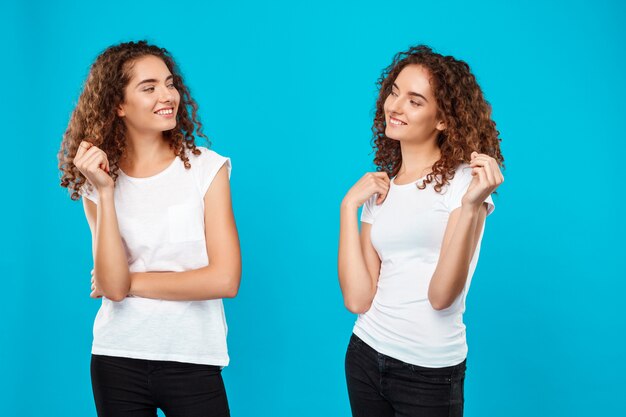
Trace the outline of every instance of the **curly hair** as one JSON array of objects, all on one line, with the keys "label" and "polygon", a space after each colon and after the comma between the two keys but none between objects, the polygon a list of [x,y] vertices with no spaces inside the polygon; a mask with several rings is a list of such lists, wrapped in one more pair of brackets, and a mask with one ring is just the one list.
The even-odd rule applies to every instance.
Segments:
[{"label": "curly hair", "polygon": [[124,100],[124,90],[131,78],[133,65],[140,58],[150,55],[161,58],[173,76],[174,87],[179,91],[181,99],[176,118],[177,123],[174,129],[162,133],[177,157],[179,156],[188,170],[191,166],[186,150],[197,156],[201,151],[196,147],[194,135],[203,138],[210,143],[202,131],[202,125],[197,114],[198,106],[191,96],[178,67],[168,51],[143,41],[122,43],[109,47],[97,57],[91,67],[76,106],[72,114],[58,153],[59,167],[62,174],[60,185],[71,191],[71,200],[79,200],[81,187],[85,185],[86,179],[74,165],[73,161],[81,141],[87,140],[104,151],[107,156],[113,181],[117,180],[120,159],[123,155],[126,147],[126,131],[125,124],[115,111]]},{"label": "curly hair", "polygon": [[396,176],[402,164],[402,158],[399,141],[388,138],[385,134],[386,122],[383,104],[391,92],[393,84],[402,69],[409,65],[420,65],[430,73],[430,84],[435,96],[439,115],[447,127],[437,136],[437,144],[440,149],[441,157],[433,166],[431,171],[417,188],[422,189],[435,180],[435,192],[441,192],[443,186],[449,183],[460,163],[469,162],[473,151],[486,154],[494,158],[500,166],[504,168],[504,159],[500,150],[500,139],[495,123],[491,118],[491,105],[485,100],[475,77],[471,72],[468,64],[451,56],[444,56],[434,52],[427,45],[417,45],[406,51],[396,54],[391,65],[384,69],[377,82],[379,93],[376,103],[376,110],[372,130],[373,134],[372,145],[376,153],[374,161],[378,171],[386,172],[390,177]]}]

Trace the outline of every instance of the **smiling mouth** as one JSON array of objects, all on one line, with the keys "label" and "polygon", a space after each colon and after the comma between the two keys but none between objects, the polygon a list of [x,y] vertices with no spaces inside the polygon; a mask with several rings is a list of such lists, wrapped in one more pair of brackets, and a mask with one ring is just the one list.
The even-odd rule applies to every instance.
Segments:
[{"label": "smiling mouth", "polygon": [[169,108],[165,109],[161,109],[153,113],[160,115],[169,115],[173,114],[173,108]]},{"label": "smiling mouth", "polygon": [[402,126],[408,124],[399,120],[392,117],[390,117],[389,123],[395,126]]}]

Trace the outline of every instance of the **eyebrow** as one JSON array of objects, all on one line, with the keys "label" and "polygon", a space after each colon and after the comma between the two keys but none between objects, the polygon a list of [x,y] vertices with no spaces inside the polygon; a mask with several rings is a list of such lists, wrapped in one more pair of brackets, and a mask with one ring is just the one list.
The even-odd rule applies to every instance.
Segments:
[{"label": "eyebrow", "polygon": [[[137,83],[136,87],[140,86],[141,84],[150,83],[156,83],[159,81],[156,79],[145,79],[138,83]],[[173,79],[173,75],[169,75],[165,80],[166,82],[171,79]]]},{"label": "eyebrow", "polygon": [[[418,93],[412,92],[408,92],[407,94],[411,96],[419,97],[428,102],[428,101],[425,96],[422,95]],[[399,90],[399,88],[394,82],[392,86]]]}]

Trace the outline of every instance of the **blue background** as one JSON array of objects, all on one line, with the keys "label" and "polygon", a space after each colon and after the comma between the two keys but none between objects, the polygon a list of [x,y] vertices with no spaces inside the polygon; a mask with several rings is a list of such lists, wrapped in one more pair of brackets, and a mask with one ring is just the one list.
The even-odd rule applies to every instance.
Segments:
[{"label": "blue background", "polygon": [[92,323],[100,302],[89,298],[91,260],[89,232],[80,203],[71,202],[59,185],[55,154],[92,60],[111,43],[145,38],[172,51],[201,110],[201,116],[216,151],[233,159],[232,188],[245,268],[239,297],[226,302],[232,363],[224,372],[233,416],[349,416],[349,408],[343,372],[343,356],[355,317],[344,309],[336,275],[339,203],[347,190],[371,165],[370,130],[378,76],[396,52],[420,42],[469,62],[493,108],[507,165],[494,216],[488,218],[481,257],[468,299],[467,321],[469,350],[465,416],[580,416],[616,414],[626,385],[624,355],[625,232],[623,171],[626,52],[626,6],[618,1],[425,2],[411,1],[388,2],[241,3],[209,2],[204,5],[181,2],[28,2],[3,5],[2,28],[3,130],[2,267],[0,414],[8,416],[95,416],[89,374]]}]

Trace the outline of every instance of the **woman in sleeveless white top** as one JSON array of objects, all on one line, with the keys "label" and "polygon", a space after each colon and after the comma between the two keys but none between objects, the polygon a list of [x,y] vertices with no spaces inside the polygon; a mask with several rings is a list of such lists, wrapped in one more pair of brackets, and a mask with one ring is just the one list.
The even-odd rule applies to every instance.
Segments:
[{"label": "woman in sleeveless white top", "polygon": [[230,160],[196,144],[194,135],[204,137],[197,113],[197,108],[171,55],[164,49],[139,41],[110,46],[94,62],[64,137],[59,157],[63,185],[71,190],[73,200],[83,196],[84,209],[92,235],[94,265],[91,297],[103,299],[95,321],[92,351],[92,384],[98,416],[153,415],[159,407],[167,414],[221,416],[230,413],[220,370],[229,363],[226,339],[227,329],[222,299],[235,297],[239,287],[241,271],[240,248],[230,198]]}]

